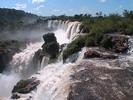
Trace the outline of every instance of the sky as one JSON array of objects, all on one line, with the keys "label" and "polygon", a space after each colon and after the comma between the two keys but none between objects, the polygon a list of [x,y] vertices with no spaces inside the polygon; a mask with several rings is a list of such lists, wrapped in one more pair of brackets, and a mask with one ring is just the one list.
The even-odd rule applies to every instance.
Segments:
[{"label": "sky", "polygon": [[65,14],[66,15],[83,14],[88,13],[94,15],[95,15],[96,12],[100,12],[101,10],[104,14],[115,13],[119,13],[121,14],[123,10],[133,10],[133,0],[0,0],[0,8],[14,8],[18,10],[23,10],[27,12],[33,13],[38,15],[45,16],[57,15],[61,15]]}]

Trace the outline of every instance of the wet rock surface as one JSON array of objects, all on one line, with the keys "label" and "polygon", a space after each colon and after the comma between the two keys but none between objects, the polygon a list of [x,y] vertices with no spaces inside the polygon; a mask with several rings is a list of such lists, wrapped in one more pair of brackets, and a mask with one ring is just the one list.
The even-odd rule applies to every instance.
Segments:
[{"label": "wet rock surface", "polygon": [[103,43],[101,43],[103,47],[107,48],[116,53],[123,53],[127,52],[128,48],[128,38],[126,36],[116,35],[107,35],[103,41],[101,42]]},{"label": "wet rock surface", "polygon": [[8,65],[10,61],[11,61],[14,54],[21,51],[21,48],[25,48],[25,42],[21,42],[16,40],[11,40],[9,41],[0,41],[0,73],[4,71],[4,70]]},{"label": "wet rock surface", "polygon": [[118,58],[118,56],[112,52],[108,52],[103,49],[99,48],[88,48],[84,54],[84,58],[87,59],[92,58],[96,58],[109,59],[114,59]]},{"label": "wet rock surface", "polygon": [[87,60],[83,61],[73,68],[74,73],[71,77],[72,82],[71,87],[71,92],[69,93],[68,100],[132,100],[133,96],[133,68],[131,67],[123,68],[120,66],[120,62],[117,60],[111,60],[113,61],[107,60],[101,60],[99,63],[99,60]]},{"label": "wet rock surface", "polygon": [[[22,80],[18,82],[16,86],[15,85],[12,91],[13,94],[16,93],[26,94],[29,93],[35,89],[36,89],[36,88],[40,83],[40,81],[33,77],[33,78],[25,80]],[[18,95],[13,95],[13,97],[18,97]]]},{"label": "wet rock surface", "polygon": [[19,99],[21,97],[18,93],[14,93],[11,98],[12,99]]}]

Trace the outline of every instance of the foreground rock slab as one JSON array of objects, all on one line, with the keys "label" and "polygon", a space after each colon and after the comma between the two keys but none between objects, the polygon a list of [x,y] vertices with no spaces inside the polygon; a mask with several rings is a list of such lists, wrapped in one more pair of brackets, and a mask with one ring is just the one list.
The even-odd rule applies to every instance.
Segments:
[{"label": "foreground rock slab", "polygon": [[74,73],[71,77],[72,82],[71,87],[71,92],[69,93],[68,100],[133,100],[133,68],[123,68],[117,67],[117,64],[112,64],[113,62],[105,60],[99,62],[99,61],[90,60],[87,60],[80,62],[78,65],[73,68],[74,72]]}]

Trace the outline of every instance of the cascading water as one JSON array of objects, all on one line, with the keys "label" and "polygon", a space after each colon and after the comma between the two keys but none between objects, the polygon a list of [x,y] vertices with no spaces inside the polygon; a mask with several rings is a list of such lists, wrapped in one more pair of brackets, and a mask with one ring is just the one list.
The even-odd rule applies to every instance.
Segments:
[{"label": "cascading water", "polygon": [[[27,78],[29,76],[37,78],[39,81],[40,79],[40,84],[37,88],[37,89],[28,94],[24,94],[20,100],[67,100],[67,98],[70,88],[71,81],[70,80],[70,75],[72,75],[74,73],[72,69],[74,64],[69,63],[67,64],[63,64],[61,60],[59,60],[61,61],[54,64],[47,65],[48,63],[49,58],[45,57],[42,58],[42,62],[41,63],[39,62],[36,66],[36,71],[39,70],[37,74],[34,74],[35,67],[34,69],[32,65],[32,60],[35,52],[39,49],[41,48],[42,42],[35,42],[37,43],[32,43],[28,44],[26,49],[25,49],[21,52],[14,55],[11,64],[11,72],[5,72],[2,74],[0,74],[0,90],[4,90],[2,91],[0,91],[0,97],[9,97],[11,96],[11,92],[13,88],[13,87],[19,80],[23,78]],[[60,21],[55,20],[52,20],[48,21],[48,28],[51,29],[57,38],[57,42],[58,41],[60,45],[63,44],[71,42],[71,41],[79,32],[80,23],[78,22]],[[116,60],[116,61],[121,64],[120,67],[113,66],[113,64],[108,63],[106,59],[104,60],[90,60],[91,62],[97,66],[101,66],[105,67],[112,69],[118,69],[122,66],[124,65],[125,67],[125,63],[129,66],[131,66],[128,62],[120,58]],[[131,61],[133,57],[133,38],[131,37],[129,37],[129,42],[130,46],[129,55],[123,56],[127,59]],[[77,62],[81,60],[83,57],[86,50],[86,48],[83,48],[81,52],[79,52],[79,56],[77,60]],[[83,70],[83,68],[82,68],[78,70]],[[6,82],[7,84],[3,86]]]},{"label": "cascading water", "polygon": [[129,49],[127,53],[128,54],[121,55],[119,59],[120,60],[120,64],[122,68],[132,67],[133,61],[133,37],[131,36],[127,36],[129,45]]},{"label": "cascading water", "polygon": [[55,63],[57,64],[52,64],[47,66],[42,70],[39,72],[39,75],[36,75],[32,77],[37,77],[41,82],[41,83],[38,87],[36,92],[34,93],[33,100],[66,100],[67,98],[68,93],[69,89],[69,77],[71,73],[71,68],[72,64],[65,64],[67,65],[60,63]]},{"label": "cascading water", "polygon": [[[0,97],[9,97],[11,96],[11,92],[14,86],[20,79],[24,78],[28,78],[28,76],[29,76],[34,73],[33,72],[34,67],[33,69],[32,66],[30,66],[35,52],[41,47],[42,43],[43,42],[38,42],[40,43],[31,43],[27,45],[26,49],[22,50],[22,52],[18,53],[13,56],[13,60],[12,60],[10,65],[9,67],[10,71],[6,71],[2,74],[0,74],[0,90],[4,90],[2,91],[0,91]],[[6,85],[3,85],[4,84]]]},{"label": "cascading water", "polygon": [[[41,83],[38,87],[36,92],[34,93],[33,100],[67,100],[68,93],[69,89],[69,83],[70,81],[69,76],[70,76],[72,72],[71,67],[74,64],[63,64],[61,60],[61,62],[54,64],[49,65],[42,69],[38,74],[34,76],[33,74],[33,77],[37,77],[41,82]],[[58,41],[60,45],[66,43],[70,42],[71,35],[72,37],[74,33],[78,33],[79,31],[79,22],[71,22],[65,21],[67,22],[61,21],[50,21],[49,23],[49,27],[54,28],[58,22],[57,28],[56,26],[57,30],[55,31],[54,31],[56,38],[57,36],[57,41]],[[68,37],[69,34],[69,39]]]},{"label": "cascading water", "polygon": [[[1,93],[0,91],[0,97],[9,97],[11,96],[11,92],[13,88],[14,85],[21,79],[26,78],[32,75],[32,77],[35,77],[41,81],[40,85],[37,88],[37,90],[31,93],[32,99],[33,100],[63,100],[67,99],[68,92],[69,88],[69,77],[72,72],[71,69],[72,64],[63,64],[62,61],[59,62],[55,64],[47,65],[47,61],[45,61],[49,59],[45,57],[43,58],[41,63],[36,64],[36,67],[37,69],[33,68],[31,63],[35,52],[39,49],[40,49],[43,43],[41,42],[34,42],[36,43],[31,43],[27,45],[26,49],[22,50],[22,52],[18,53],[13,56],[13,59],[10,64],[10,72],[7,73],[9,74],[1,74],[0,77],[1,84],[6,83],[4,82],[10,81],[10,82],[7,86],[3,87],[3,85],[0,85],[0,90],[6,90]],[[50,20],[52,21],[48,21],[48,28],[51,29],[57,38],[57,40],[61,46],[61,44],[69,43],[74,36],[79,32],[79,28],[80,24],[79,22],[60,21],[54,20],[55,21]],[[41,70],[37,73],[39,74],[31,75],[34,74],[39,68]],[[27,98],[26,96],[25,99]]]},{"label": "cascading water", "polygon": [[34,56],[34,54],[40,47],[41,49],[41,47],[43,43],[44,42],[38,42],[36,43],[31,43],[27,45],[26,49],[25,49],[21,52],[14,55],[13,58],[12,62],[11,63],[12,70],[16,72],[14,73],[19,73],[23,76],[21,77],[26,77],[32,74],[34,71],[33,69],[36,69],[34,68],[32,68],[32,60]]},{"label": "cascading water", "polygon": [[[77,32],[78,34],[80,30],[79,29],[79,28],[81,24],[80,22],[74,21],[76,22],[65,21],[51,20],[49,20],[48,23],[48,28],[50,28],[56,30],[56,31],[54,32],[59,34],[59,36],[64,35],[63,37],[65,37],[66,40],[67,37],[70,42],[77,34]],[[60,37],[58,38],[57,36],[57,39],[60,39]],[[62,41],[63,40],[64,40],[63,38]]]}]

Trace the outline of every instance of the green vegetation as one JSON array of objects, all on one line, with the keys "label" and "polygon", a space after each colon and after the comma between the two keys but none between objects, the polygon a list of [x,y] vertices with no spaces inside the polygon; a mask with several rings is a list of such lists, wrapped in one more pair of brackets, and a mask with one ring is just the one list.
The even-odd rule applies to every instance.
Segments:
[{"label": "green vegetation", "polygon": [[112,38],[110,37],[104,36],[103,40],[101,42],[102,47],[109,49],[113,47]]},{"label": "green vegetation", "polygon": [[36,30],[41,28],[41,25],[44,26],[44,24],[46,21],[47,20],[43,17],[39,16],[29,13],[24,12],[24,11],[12,9],[2,8],[0,8],[0,39],[3,39],[3,36],[5,39],[5,36],[8,40],[9,36],[6,34],[8,33],[12,35],[12,34],[14,35],[15,33],[19,33],[21,31],[23,33],[27,33],[25,32],[30,33],[32,29],[33,32],[33,29]]},{"label": "green vegetation", "polygon": [[13,92],[24,93],[29,93],[29,90],[24,88],[26,88],[26,87],[29,83],[29,81],[27,80],[20,80],[14,88],[12,92],[15,93]]},{"label": "green vegetation", "polygon": [[12,93],[18,93],[25,94],[29,93],[37,87],[38,84],[39,86],[40,81],[36,80],[37,79],[33,77],[30,79],[24,80],[20,80],[14,87],[12,91]]},{"label": "green vegetation", "polygon": [[87,47],[91,46],[95,46],[95,38],[92,36],[88,36],[87,40],[86,38],[85,46]]},{"label": "green vegetation", "polygon": [[[120,34],[133,35],[133,11],[129,11],[125,10],[123,13],[123,15],[115,14],[103,15],[102,12],[96,13],[96,16],[93,16],[89,14],[83,14],[72,16],[67,16],[63,15],[59,16],[53,16],[49,18],[45,18],[40,16],[38,16],[28,13],[26,13],[23,11],[11,9],[0,9],[0,35],[4,32],[9,32],[14,34],[16,30],[17,31],[28,31],[30,34],[30,30],[36,29],[40,30],[41,26],[47,25],[47,23],[48,19],[55,20],[62,20],[79,21],[82,23],[80,27],[80,32],[88,34],[86,35],[88,36],[83,36],[76,39],[71,43],[68,45],[66,50],[64,50],[63,55],[63,59],[66,59],[71,55],[81,50],[82,47],[87,46],[87,47],[94,46],[101,46],[108,49],[113,47],[111,42],[112,42],[111,38],[105,36],[105,34],[110,34],[108,33],[115,34],[115,33]],[[50,58],[54,59],[58,56],[59,50],[59,44],[58,44],[54,35],[55,34],[49,33],[51,34],[44,35],[43,38],[45,42],[45,43],[43,46],[43,51],[44,53],[49,55],[51,57]],[[0,38],[3,38],[1,35]],[[43,30],[45,30],[44,27]]]},{"label": "green vegetation", "polygon": [[103,35],[104,34],[92,34],[85,36],[81,36],[76,39],[69,44],[68,44],[67,48],[63,51],[63,60],[65,61],[68,57],[77,52],[81,50],[84,46],[88,47],[92,46],[96,46],[100,44],[100,41],[98,44],[99,39],[101,42]]},{"label": "green vegetation", "polygon": [[120,15],[116,13],[111,14],[107,15],[103,15],[102,12],[96,13],[96,16],[93,16],[89,14],[83,14],[72,16],[67,16],[63,15],[59,16],[53,16],[50,18],[54,20],[56,19],[63,20],[78,21],[82,22],[81,27],[80,25],[80,30],[84,33],[92,33],[97,31],[98,33],[99,31],[105,34],[109,33],[118,32],[124,34],[132,35],[133,33],[133,11],[129,11],[125,10],[122,15]]},{"label": "green vegetation", "polygon": [[[87,36],[80,38],[82,37],[80,37],[72,42],[73,43],[70,43],[66,49],[65,51],[64,49],[63,58],[64,60],[68,58],[71,55],[81,50],[82,47],[87,46],[85,47],[96,46],[101,46],[107,49],[114,48],[113,45],[114,43],[117,48],[118,46],[117,44],[112,42],[112,38],[105,35],[108,34],[118,34],[133,35],[133,11],[129,11],[125,10],[123,13],[123,15],[115,14],[105,15],[103,16],[101,12],[96,14],[96,16],[94,17],[88,14],[82,15],[84,14],[78,15],[73,16],[75,17],[70,17],[60,16],[58,17],[67,20],[67,18],[72,21],[77,20],[82,22],[81,26],[80,27],[80,31],[87,34]],[[118,40],[121,41],[121,40],[122,39]],[[126,47],[125,47],[126,49],[128,48]]]},{"label": "green vegetation", "polygon": [[83,48],[85,44],[85,37],[80,37],[76,39],[69,44],[68,43],[67,49],[64,50],[63,55],[63,60],[67,59],[69,56],[81,50],[82,46]]}]

